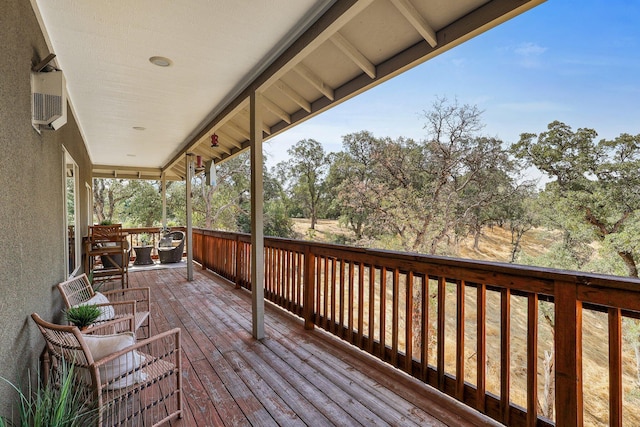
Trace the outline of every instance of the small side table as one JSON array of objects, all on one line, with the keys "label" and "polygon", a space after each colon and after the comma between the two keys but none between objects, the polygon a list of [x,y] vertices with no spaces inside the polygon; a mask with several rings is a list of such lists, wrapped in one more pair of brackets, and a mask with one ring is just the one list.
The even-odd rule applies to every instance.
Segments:
[{"label": "small side table", "polygon": [[134,246],[133,248],[135,251],[136,256],[135,260],[133,264],[136,265],[150,265],[155,264],[151,258],[151,252],[154,246]]}]

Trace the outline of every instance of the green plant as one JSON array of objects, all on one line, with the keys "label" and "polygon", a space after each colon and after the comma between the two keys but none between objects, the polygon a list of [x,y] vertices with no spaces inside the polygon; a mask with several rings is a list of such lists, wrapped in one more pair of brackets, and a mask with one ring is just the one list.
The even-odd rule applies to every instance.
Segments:
[{"label": "green plant", "polygon": [[139,240],[141,245],[143,246],[147,246],[150,244],[151,240],[150,235],[147,233],[143,233],[139,235]]},{"label": "green plant", "polygon": [[100,225],[113,225],[113,221],[108,219],[105,219],[100,222]]},{"label": "green plant", "polygon": [[73,365],[68,366],[63,362],[56,371],[50,373],[50,378],[57,378],[57,382],[52,381],[45,385],[38,374],[38,386],[34,388],[30,385],[24,391],[4,378],[0,378],[8,383],[18,393],[17,403],[19,414],[19,422],[0,416],[0,427],[8,426],[33,427],[77,427],[95,424],[97,413],[95,406],[88,401],[83,390],[76,381],[77,375],[74,375]]},{"label": "green plant", "polygon": [[97,306],[92,304],[88,304],[86,305],[81,305],[72,307],[64,311],[65,316],[67,320],[76,326],[81,329],[85,328],[93,324],[98,318],[102,313],[101,309]]}]

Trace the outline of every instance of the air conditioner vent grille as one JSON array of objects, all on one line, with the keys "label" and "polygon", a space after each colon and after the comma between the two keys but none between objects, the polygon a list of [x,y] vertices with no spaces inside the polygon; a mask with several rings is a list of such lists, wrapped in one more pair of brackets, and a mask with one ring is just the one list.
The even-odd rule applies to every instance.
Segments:
[{"label": "air conditioner vent grille", "polygon": [[63,101],[61,96],[39,93],[33,93],[33,120],[40,122],[49,122],[62,116],[63,112],[62,111]]},{"label": "air conditioner vent grille", "polygon": [[31,72],[32,109],[32,125],[38,132],[42,129],[51,129],[56,130],[65,124],[67,120],[66,82],[62,71],[39,72]]}]

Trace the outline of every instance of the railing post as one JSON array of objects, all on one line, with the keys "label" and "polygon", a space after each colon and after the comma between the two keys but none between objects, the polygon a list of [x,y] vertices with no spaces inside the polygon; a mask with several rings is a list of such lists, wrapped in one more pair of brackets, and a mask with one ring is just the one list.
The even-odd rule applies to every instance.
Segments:
[{"label": "railing post", "polygon": [[200,252],[201,258],[201,268],[202,270],[206,270],[207,266],[206,241],[206,236],[203,230],[200,230],[201,248],[200,247],[201,254]]},{"label": "railing post", "polygon": [[314,281],[315,261],[315,257],[312,253],[308,245],[305,250],[305,268],[304,273],[303,296],[304,305],[303,308],[303,315],[305,322],[305,329],[310,330],[314,329],[313,315],[314,307],[315,279]]},{"label": "railing post", "polygon": [[242,265],[242,250],[239,237],[241,237],[236,233],[235,240],[235,246],[236,250],[235,257],[235,269],[234,276],[235,288],[237,289],[241,288],[241,283],[240,285],[242,273],[244,269]]},{"label": "railing post", "polygon": [[556,426],[579,427],[583,426],[582,366],[582,304],[577,297],[577,287],[575,283],[556,281],[555,286],[555,354],[556,365],[555,367],[556,377]]}]

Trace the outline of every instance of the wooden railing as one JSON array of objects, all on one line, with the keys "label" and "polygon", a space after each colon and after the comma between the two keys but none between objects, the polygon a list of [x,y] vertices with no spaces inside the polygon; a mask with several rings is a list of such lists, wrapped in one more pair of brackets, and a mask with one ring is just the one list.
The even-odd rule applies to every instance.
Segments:
[{"label": "wooden railing", "polygon": [[[138,246],[142,246],[142,236],[145,235],[148,240],[148,244],[156,248],[162,236],[162,227],[137,227],[133,228],[124,228],[123,231],[126,234],[130,247]],[[171,230],[185,231],[185,227],[172,227]],[[131,251],[131,259],[135,261],[135,251]],[[157,252],[154,250],[152,257],[157,259]]]},{"label": "wooden railing", "polygon": [[[640,280],[496,263],[472,261],[273,238],[265,238],[265,298],[304,318],[306,328],[319,327],[476,409],[507,425],[548,426],[583,426],[585,395],[591,403],[591,394],[584,394],[583,341],[583,334],[596,334],[588,342],[601,342],[608,376],[608,415],[603,419],[614,427],[622,425],[623,413],[635,411],[623,405],[623,382],[631,375],[623,373],[622,318],[640,318]],[[250,289],[250,235],[195,229],[193,237],[194,261],[245,288]],[[555,420],[544,418],[542,409],[548,401],[555,404]],[[583,322],[583,317],[604,318],[602,328]]]}]

